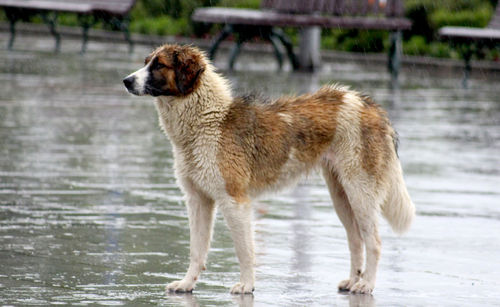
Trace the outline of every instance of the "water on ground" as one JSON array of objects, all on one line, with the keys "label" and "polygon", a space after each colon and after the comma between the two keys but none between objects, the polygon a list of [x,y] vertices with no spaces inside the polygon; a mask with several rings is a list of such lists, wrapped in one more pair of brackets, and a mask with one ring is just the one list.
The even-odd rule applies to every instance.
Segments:
[{"label": "water on ground", "polygon": [[[314,75],[275,72],[274,58],[259,54],[244,54],[235,73],[228,74],[236,93],[259,92],[273,97],[316,90],[324,83],[342,82],[371,95],[388,110],[391,119],[400,136],[399,153],[410,193],[417,207],[417,217],[409,233],[401,237],[392,233],[385,221],[381,221],[382,252],[376,288],[372,296],[337,293],[337,283],[349,275],[349,256],[344,229],[334,211],[327,191],[319,175],[313,174],[293,189],[261,199],[255,204],[256,270],[256,290],[253,296],[233,296],[228,293],[230,286],[238,280],[239,268],[229,233],[221,217],[217,219],[208,264],[193,294],[166,294],[164,288],[168,282],[182,277],[188,265],[189,243],[187,214],[173,175],[171,147],[159,128],[152,98],[130,96],[122,87],[121,78],[138,68],[151,48],[138,46],[132,55],[127,54],[125,45],[91,43],[86,56],[78,55],[78,41],[64,40],[62,54],[51,54],[52,40],[43,38],[25,37],[16,42],[16,52],[0,51],[0,305],[101,304],[111,305],[234,306],[300,306],[323,305],[352,306],[482,306],[499,304],[500,298],[500,99],[499,78],[487,72],[474,72],[470,90],[460,89],[460,72],[451,70],[405,67],[399,92],[390,91],[389,78],[383,66],[344,61],[326,63],[322,72]],[[227,57],[221,55],[215,63],[224,68]],[[0,45],[7,43],[3,34]]]}]

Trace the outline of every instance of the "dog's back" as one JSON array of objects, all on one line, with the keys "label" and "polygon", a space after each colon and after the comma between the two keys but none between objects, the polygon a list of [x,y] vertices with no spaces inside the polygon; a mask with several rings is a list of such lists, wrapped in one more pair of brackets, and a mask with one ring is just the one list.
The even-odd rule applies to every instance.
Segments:
[{"label": "dog's back", "polygon": [[346,181],[365,176],[367,181],[373,182],[374,188],[387,190],[390,183],[396,182],[398,160],[396,151],[397,137],[384,111],[368,97],[359,94],[344,87],[327,85],[315,93],[292,97],[283,97],[273,101],[268,101],[258,97],[250,96],[235,98],[221,126],[222,135],[218,161],[222,174],[231,185],[226,189],[235,197],[243,193],[259,194],[261,190],[277,189],[316,166],[327,165]]}]

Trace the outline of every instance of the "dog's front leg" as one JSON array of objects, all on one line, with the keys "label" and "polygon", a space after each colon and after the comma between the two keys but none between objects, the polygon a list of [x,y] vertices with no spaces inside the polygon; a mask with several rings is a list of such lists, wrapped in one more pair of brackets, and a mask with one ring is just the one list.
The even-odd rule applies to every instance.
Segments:
[{"label": "dog's front leg", "polygon": [[230,293],[237,294],[253,293],[254,288],[254,266],[255,262],[254,255],[254,242],[252,224],[252,209],[249,202],[239,203],[231,199],[221,204],[220,207],[229,229],[234,243],[236,252],[240,265],[240,282],[235,284],[231,289]]},{"label": "dog's front leg", "polygon": [[205,267],[205,262],[209,247],[212,234],[215,208],[213,200],[210,199],[193,189],[187,189],[187,196],[186,203],[188,211],[190,230],[190,262],[188,270],[183,280],[175,281],[167,285],[167,290],[178,292],[190,292],[192,291],[201,272]]}]

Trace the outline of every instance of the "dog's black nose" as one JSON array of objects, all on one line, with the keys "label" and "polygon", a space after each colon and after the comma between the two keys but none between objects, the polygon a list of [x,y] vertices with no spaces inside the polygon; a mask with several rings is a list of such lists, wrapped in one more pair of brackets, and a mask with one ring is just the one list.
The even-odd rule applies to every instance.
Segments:
[{"label": "dog's black nose", "polygon": [[130,89],[132,86],[134,82],[134,79],[136,79],[132,76],[130,76],[125,78],[124,77],[123,82],[127,89]]}]

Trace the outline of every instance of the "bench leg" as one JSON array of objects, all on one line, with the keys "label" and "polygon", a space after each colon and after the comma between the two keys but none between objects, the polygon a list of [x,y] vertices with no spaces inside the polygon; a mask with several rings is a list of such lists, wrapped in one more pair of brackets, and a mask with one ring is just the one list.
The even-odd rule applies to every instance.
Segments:
[{"label": "bench leg", "polygon": [[470,46],[464,46],[462,51],[461,54],[464,60],[464,66],[463,73],[462,86],[464,89],[468,88],[468,81],[470,76],[471,70],[471,59],[474,52]]},{"label": "bench leg", "polygon": [[124,34],[125,39],[129,44],[129,53],[131,54],[133,51],[134,44],[133,43],[130,32],[129,28],[130,22],[130,18],[129,16],[125,16],[121,22],[121,29]]},{"label": "bench leg", "polygon": [[271,36],[276,37],[279,39],[285,48],[290,61],[294,71],[299,69],[299,63],[296,56],[293,51],[293,46],[291,42],[281,29],[277,28],[273,28],[272,31]]},{"label": "bench leg", "polygon": [[60,50],[60,35],[57,31],[56,29],[57,21],[57,13],[43,13],[42,16],[43,20],[48,24],[51,34],[54,36],[55,40],[55,47],[54,52],[59,54]]},{"label": "bench leg", "polygon": [[130,35],[129,26],[130,20],[129,16],[124,16],[126,17],[112,17],[107,21],[111,26],[113,30],[120,30],[124,35],[125,40],[128,42],[129,46],[129,53],[133,53],[133,42]]},{"label": "bench leg", "polygon": [[279,42],[278,38],[270,33],[268,33],[266,39],[268,39],[270,41],[273,47],[274,53],[276,58],[278,62],[278,70],[281,70],[283,65],[283,57],[281,52],[278,46],[279,46]]},{"label": "bench leg", "polygon": [[8,43],[8,50],[12,50],[13,48],[14,43],[15,39],[15,25],[19,18],[18,14],[16,14],[16,10],[14,9],[5,8],[6,17],[8,18],[9,22],[10,35]]},{"label": "bench leg", "polygon": [[226,25],[223,29],[215,38],[210,48],[209,53],[209,57],[212,62],[215,58],[215,55],[220,44],[225,39],[234,32],[233,27],[230,25]]},{"label": "bench leg", "polygon": [[321,30],[320,26],[313,26],[311,27],[307,27],[300,29],[299,50],[299,64],[301,70],[309,71],[313,71],[320,66],[320,52]]},{"label": "bench leg", "polygon": [[8,50],[12,50],[13,49],[13,45],[15,40],[15,24],[17,20],[9,20],[10,26],[10,35],[8,43]]},{"label": "bench leg", "polygon": [[232,49],[231,49],[229,61],[229,70],[231,71],[233,70],[235,61],[241,50],[241,47],[244,41],[243,39],[239,38],[238,38],[237,42],[234,44]]},{"label": "bench leg", "polygon": [[401,31],[395,31],[390,33],[390,44],[389,51],[388,68],[391,75],[391,85],[393,89],[399,88],[398,78],[400,67],[401,58],[402,52],[402,35]]},{"label": "bench leg", "polygon": [[470,76],[471,70],[471,55],[467,55],[469,56],[464,56],[464,70],[462,82],[462,87],[464,88],[468,88],[468,81]]},{"label": "bench leg", "polygon": [[94,23],[95,25],[96,21],[91,15],[78,15],[78,19],[80,24],[82,28],[82,44],[80,54],[85,54],[88,40],[88,32],[90,28]]},{"label": "bench leg", "polygon": [[90,26],[91,25],[84,23],[86,24],[82,24],[82,44],[80,52],[81,55],[85,54],[88,40],[88,33]]}]

